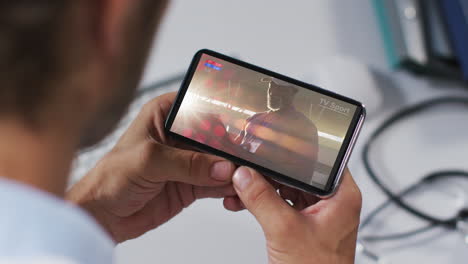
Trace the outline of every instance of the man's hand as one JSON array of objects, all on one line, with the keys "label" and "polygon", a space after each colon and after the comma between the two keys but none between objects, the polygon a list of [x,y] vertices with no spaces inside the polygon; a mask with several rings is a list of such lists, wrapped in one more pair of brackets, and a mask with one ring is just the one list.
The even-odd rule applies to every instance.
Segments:
[{"label": "man's hand", "polygon": [[[361,205],[361,195],[348,170],[343,174],[344,179],[337,193],[330,198],[321,200],[315,197],[285,186],[275,185],[279,190],[279,194],[272,185],[254,170],[241,166],[235,173],[233,179],[235,189],[239,197],[226,198],[224,204],[227,209],[237,211],[246,208],[254,215],[262,227],[266,238],[269,264],[330,263],[354,263],[356,241]],[[285,199],[293,202],[292,206],[287,203]]]},{"label": "man's hand", "polygon": [[155,228],[169,220],[197,199],[210,197],[221,198],[235,195],[231,180],[235,167],[232,163],[218,157],[188,150],[182,150],[183,146],[177,145],[164,135],[164,121],[175,98],[175,93],[171,93],[159,97],[148,103],[110,153],[103,158],[92,171],[71,189],[67,195],[68,199],[89,211],[105,228],[117,243],[137,237]]}]

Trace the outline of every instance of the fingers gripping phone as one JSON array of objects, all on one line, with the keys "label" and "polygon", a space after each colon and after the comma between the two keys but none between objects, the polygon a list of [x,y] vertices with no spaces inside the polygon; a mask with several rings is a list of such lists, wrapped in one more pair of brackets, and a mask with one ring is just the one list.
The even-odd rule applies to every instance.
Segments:
[{"label": "fingers gripping phone", "polygon": [[247,63],[209,50],[200,50],[195,55],[166,121],[165,128],[167,135],[195,147],[201,151],[211,153],[228,159],[239,165],[249,166],[283,184],[320,196],[330,196],[336,189],[365,118],[365,109],[362,104],[354,100]]}]

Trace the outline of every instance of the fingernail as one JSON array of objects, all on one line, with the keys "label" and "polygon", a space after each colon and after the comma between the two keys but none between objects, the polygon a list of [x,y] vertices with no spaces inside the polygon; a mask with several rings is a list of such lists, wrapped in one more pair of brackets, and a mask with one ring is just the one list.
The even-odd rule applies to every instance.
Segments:
[{"label": "fingernail", "polygon": [[251,173],[249,169],[245,167],[239,167],[235,172],[233,178],[233,182],[236,188],[241,191],[245,190],[247,188],[251,181],[252,177]]},{"label": "fingernail", "polygon": [[211,171],[211,177],[216,180],[221,181],[226,181],[230,180],[233,168],[231,162],[227,161],[219,161],[221,162],[217,162],[212,166]]}]

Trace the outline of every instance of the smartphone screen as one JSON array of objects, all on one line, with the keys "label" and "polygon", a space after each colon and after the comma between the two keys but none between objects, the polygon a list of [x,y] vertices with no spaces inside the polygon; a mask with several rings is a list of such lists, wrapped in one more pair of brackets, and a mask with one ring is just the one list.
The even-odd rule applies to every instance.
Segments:
[{"label": "smartphone screen", "polygon": [[289,185],[311,192],[324,195],[333,191],[333,184],[344,168],[351,146],[363,119],[364,109],[360,103],[318,88],[208,50],[201,50],[195,57],[166,123],[166,130],[180,139],[197,147],[202,150],[228,158],[239,164],[252,167]]}]

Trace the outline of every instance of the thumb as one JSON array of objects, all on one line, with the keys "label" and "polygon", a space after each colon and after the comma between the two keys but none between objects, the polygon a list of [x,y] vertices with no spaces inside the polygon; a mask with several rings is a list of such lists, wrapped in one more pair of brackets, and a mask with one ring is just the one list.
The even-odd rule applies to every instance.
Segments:
[{"label": "thumb", "polygon": [[291,217],[296,217],[298,213],[286,203],[277,193],[271,184],[267,182],[264,177],[254,170],[246,167],[240,167],[235,172],[233,178],[234,187],[240,199],[248,210],[254,215],[266,233],[275,232],[278,228],[291,220]]}]

